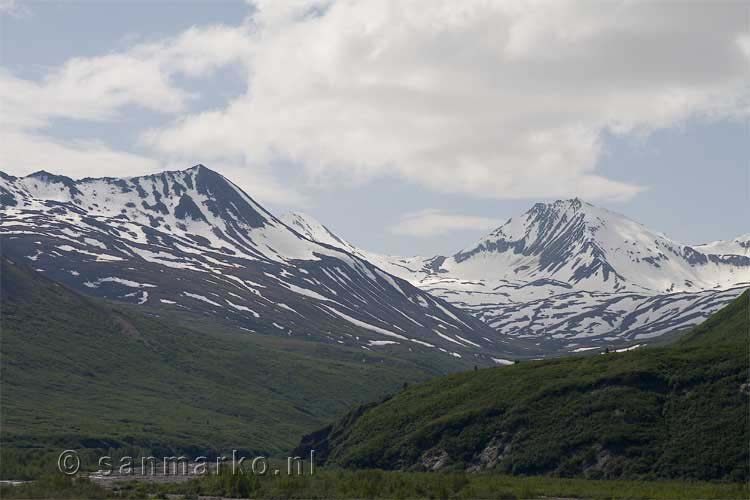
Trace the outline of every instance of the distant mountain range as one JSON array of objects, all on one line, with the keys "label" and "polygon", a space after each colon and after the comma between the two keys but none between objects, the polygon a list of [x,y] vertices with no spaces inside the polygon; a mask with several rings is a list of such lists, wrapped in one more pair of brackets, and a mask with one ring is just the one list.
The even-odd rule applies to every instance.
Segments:
[{"label": "distant mountain range", "polygon": [[692,246],[679,243],[621,215],[572,198],[547,204],[538,203],[520,217],[512,218],[470,247],[451,256],[413,257],[383,256],[357,248],[304,214],[292,214],[282,217],[287,223],[311,239],[340,247],[471,313],[499,332],[519,338],[532,340],[546,352],[585,350],[619,342],[644,343],[662,334],[693,325],[732,300],[750,285],[750,234],[731,241]]},{"label": "distant mountain range", "polygon": [[26,260],[45,275],[88,294],[157,309],[206,315],[235,324],[251,333],[272,333],[352,346],[368,350],[415,350],[484,363],[509,363],[511,359],[647,343],[665,333],[695,324],[734,298],[750,285],[750,236],[698,246],[683,245],[613,212],[574,199],[536,206],[502,225],[474,245],[451,256],[391,258],[358,248],[309,217],[294,213],[278,219],[226,178],[201,165],[185,170],[131,178],[72,179],[42,171],[20,178],[0,173],[2,253],[11,258]]},{"label": "distant mountain range", "polygon": [[731,240],[691,246],[679,243],[621,215],[576,199],[570,199],[547,204],[539,203],[520,216],[509,220],[472,246],[448,257],[442,256],[401,258],[380,256],[357,248],[331,232],[323,225],[303,214],[291,214],[281,217],[290,225],[312,239],[343,248],[367,258],[397,274],[425,283],[432,279],[455,278],[466,281],[531,282],[543,280],[594,292],[616,292],[623,291],[655,293],[689,292],[730,287],[741,282],[750,282],[750,234]]}]

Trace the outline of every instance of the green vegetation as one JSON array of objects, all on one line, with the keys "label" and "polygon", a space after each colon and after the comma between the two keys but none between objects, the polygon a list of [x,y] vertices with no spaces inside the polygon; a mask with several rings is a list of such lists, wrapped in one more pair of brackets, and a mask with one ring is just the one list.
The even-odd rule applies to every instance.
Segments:
[{"label": "green vegetation", "polygon": [[605,481],[540,477],[517,477],[492,474],[390,472],[375,470],[352,471],[338,470],[319,470],[312,476],[293,477],[285,476],[256,476],[236,475],[210,476],[183,483],[162,484],[131,482],[119,484],[116,491],[102,489],[85,480],[72,481],[64,476],[48,478],[35,483],[13,487],[0,487],[0,497],[27,498],[166,498],[170,495],[194,500],[199,495],[236,498],[298,498],[302,499],[369,498],[407,499],[414,498],[528,499],[550,497],[601,499],[732,499],[749,498],[750,490],[747,485],[696,482],[656,481]]},{"label": "green vegetation", "polygon": [[57,454],[67,448],[107,451],[109,455],[183,453],[193,456],[237,449],[249,454],[277,454],[290,450],[303,434],[345,413],[353,406],[397,390],[405,381],[414,382],[464,367],[458,361],[443,367],[415,352],[411,358],[397,359],[380,353],[291,338],[249,333],[204,319],[195,319],[190,327],[156,311],[148,315],[134,308],[105,302],[78,294],[17,263],[2,259],[2,309],[0,413],[0,479],[28,479],[54,467]]},{"label": "green vegetation", "polygon": [[544,475],[601,479],[654,479],[658,478],[745,481],[750,480],[749,461],[750,384],[748,379],[750,324],[748,317],[749,292],[741,297],[671,346],[592,356],[520,363],[512,366],[455,374],[411,387],[381,403],[357,409],[333,425],[304,438],[298,455],[313,447],[326,464],[358,469],[445,470],[486,470],[515,475]]},{"label": "green vegetation", "polygon": [[[748,293],[670,346],[603,355],[521,363],[511,366],[458,373],[421,383],[442,372],[434,360],[418,355],[404,359],[317,342],[247,333],[197,317],[176,318],[92,299],[74,292],[19,265],[2,260],[2,311],[0,417],[0,478],[38,480],[19,486],[0,485],[0,498],[106,498],[115,494],[79,477],[74,480],[53,472],[57,454],[64,448],[82,449],[84,470],[95,468],[95,458],[104,451],[111,456],[182,453],[194,456],[237,449],[247,455],[281,455],[298,441],[298,436],[343,415],[335,424],[307,436],[297,453],[305,457],[309,446],[329,464],[310,477],[216,475],[176,484],[126,483],[117,497],[221,495],[260,498],[542,498],[749,498],[750,328]],[[455,363],[446,369],[472,368]]]}]

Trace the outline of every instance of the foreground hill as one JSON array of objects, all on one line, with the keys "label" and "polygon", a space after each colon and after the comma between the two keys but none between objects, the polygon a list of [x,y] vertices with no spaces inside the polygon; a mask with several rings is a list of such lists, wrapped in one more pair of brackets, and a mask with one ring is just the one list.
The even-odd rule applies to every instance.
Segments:
[{"label": "foreground hill", "polygon": [[80,448],[133,447],[156,450],[181,450],[191,454],[240,449],[272,454],[291,448],[303,434],[324,424],[355,405],[395,390],[405,382],[421,380],[449,371],[468,368],[457,358],[442,359],[439,366],[429,364],[435,360],[415,350],[410,356],[388,357],[382,353],[276,336],[252,335],[216,321],[182,315],[185,326],[169,315],[144,314],[143,308],[107,302],[80,294],[31,270],[23,263],[1,258],[0,285],[2,315],[0,418],[2,422],[0,446],[5,454],[9,449]]},{"label": "foreground hill", "polygon": [[452,375],[406,390],[378,404],[361,407],[333,425],[305,437],[297,453],[313,448],[324,462],[346,467],[423,470],[492,470],[506,473],[575,476],[594,478],[669,478],[749,480],[748,457],[750,390],[748,353],[750,333],[749,305],[750,291],[744,294],[672,346],[586,357],[539,361]]}]

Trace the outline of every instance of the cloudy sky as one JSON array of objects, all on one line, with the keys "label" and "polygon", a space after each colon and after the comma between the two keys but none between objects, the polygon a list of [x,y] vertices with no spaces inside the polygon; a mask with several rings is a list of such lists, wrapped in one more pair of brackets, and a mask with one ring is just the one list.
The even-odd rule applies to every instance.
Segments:
[{"label": "cloudy sky", "polygon": [[332,0],[35,2],[0,0],[0,170],[18,176],[42,169],[75,177],[135,175],[203,163],[232,179],[277,214],[296,209],[310,214],[344,237],[366,249],[397,254],[435,254],[458,250],[507,218],[524,211],[535,202],[576,196],[625,214],[680,241],[695,243],[750,233],[750,131],[750,9],[747,2],[532,1]]}]

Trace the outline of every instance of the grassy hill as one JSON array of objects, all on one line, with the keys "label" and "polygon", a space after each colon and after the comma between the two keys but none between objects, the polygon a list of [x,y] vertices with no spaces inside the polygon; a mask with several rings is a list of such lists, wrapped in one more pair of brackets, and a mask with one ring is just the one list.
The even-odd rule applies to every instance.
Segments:
[{"label": "grassy hill", "polygon": [[750,344],[749,295],[746,291],[741,297],[671,346],[592,356],[539,361],[450,375],[407,389],[386,400],[358,408],[334,424],[304,438],[297,454],[315,448],[318,456],[328,464],[352,468],[424,470],[487,470],[520,475],[551,475],[569,477],[650,479],[659,478],[747,481],[750,477],[749,464],[750,389],[749,370]]},{"label": "grassy hill", "polygon": [[449,370],[467,369],[459,360],[421,358],[416,352],[411,359],[397,359],[379,353],[302,340],[249,333],[203,319],[185,327],[186,318],[170,318],[159,313],[145,314],[136,308],[109,303],[78,294],[21,264],[2,259],[0,291],[2,295],[0,349],[0,446],[2,450],[2,476],[18,479],[34,450],[61,450],[65,448],[116,448],[123,452],[128,449],[170,450],[198,455],[214,450],[229,453],[234,448],[255,453],[276,454],[294,447],[300,436],[345,413],[354,406],[397,390],[405,382],[421,381]]}]

